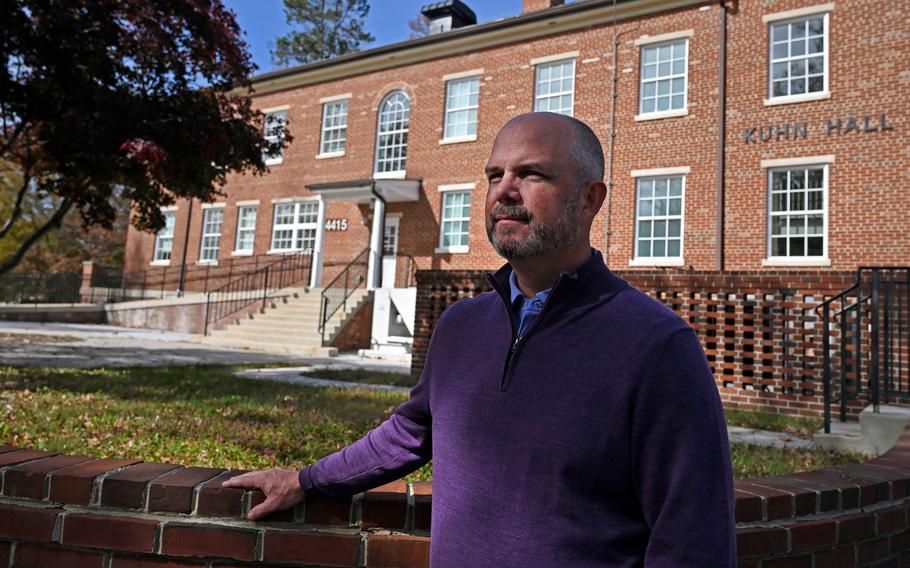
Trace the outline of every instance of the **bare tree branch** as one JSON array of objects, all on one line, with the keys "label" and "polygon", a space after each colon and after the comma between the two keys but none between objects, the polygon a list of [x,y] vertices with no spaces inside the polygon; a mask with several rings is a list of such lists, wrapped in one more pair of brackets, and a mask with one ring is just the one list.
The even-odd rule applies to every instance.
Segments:
[{"label": "bare tree branch", "polygon": [[42,226],[36,230],[26,239],[22,243],[17,251],[9,258],[0,263],[0,275],[10,271],[21,261],[24,256],[33,245],[50,230],[59,226],[65,216],[71,208],[73,203],[70,199],[66,198],[62,201],[60,206],[50,219]]},{"label": "bare tree branch", "polygon": [[18,192],[12,213],[7,221],[0,230],[0,239],[2,239],[11,229],[20,216],[22,211],[22,204],[26,193],[31,181],[31,177],[27,175],[24,178],[22,186]]}]

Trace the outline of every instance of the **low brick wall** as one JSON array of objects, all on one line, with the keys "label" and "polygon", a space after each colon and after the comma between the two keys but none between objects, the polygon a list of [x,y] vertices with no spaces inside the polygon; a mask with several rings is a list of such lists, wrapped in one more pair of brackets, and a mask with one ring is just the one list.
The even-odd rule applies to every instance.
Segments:
[{"label": "low brick wall", "polygon": [[[700,338],[725,407],[813,417],[821,416],[823,409],[822,367],[823,363],[822,324],[815,310],[826,296],[830,297],[851,286],[856,278],[856,272],[815,270],[722,272],[669,269],[620,271],[619,275],[673,309],[695,329]],[[427,270],[417,273],[418,290],[411,374],[417,376],[423,370],[431,333],[443,311],[459,299],[475,296],[491,289],[483,271],[457,271]],[[864,406],[863,401],[848,400],[848,414],[855,417]],[[897,343],[910,341],[910,330],[904,330],[893,340]],[[910,366],[910,352],[902,350],[901,369]],[[832,354],[833,368],[839,368],[840,356],[836,349]],[[832,346],[839,345],[839,331],[835,329]],[[869,336],[867,332],[862,339],[868,344]],[[839,383],[833,386],[837,396]]]},{"label": "low brick wall", "polygon": [[105,323],[106,319],[104,307],[100,305],[82,304],[19,304],[15,305],[0,305],[0,320],[30,322],[86,323],[90,324],[99,323]]},{"label": "low brick wall", "polygon": [[[243,520],[245,512],[264,498],[261,493],[218,487],[223,480],[243,472],[113,459],[94,459],[0,446],[2,490],[0,497],[0,566],[30,567],[65,566],[112,568],[263,566],[422,567],[428,564],[432,483],[395,482],[350,499],[312,499],[292,510],[277,513],[257,524]],[[739,568],[849,568],[910,566],[910,496],[910,427],[887,454],[862,464],[778,477],[736,481],[736,507]]]}]

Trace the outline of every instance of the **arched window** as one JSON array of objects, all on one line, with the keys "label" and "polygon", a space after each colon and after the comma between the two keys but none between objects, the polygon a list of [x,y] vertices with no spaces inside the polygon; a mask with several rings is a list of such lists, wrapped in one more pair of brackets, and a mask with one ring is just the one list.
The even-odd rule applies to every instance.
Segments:
[{"label": "arched window", "polygon": [[394,91],[386,96],[380,104],[377,131],[376,158],[374,172],[377,174],[405,172],[406,163],[409,121],[409,99],[403,91]]}]

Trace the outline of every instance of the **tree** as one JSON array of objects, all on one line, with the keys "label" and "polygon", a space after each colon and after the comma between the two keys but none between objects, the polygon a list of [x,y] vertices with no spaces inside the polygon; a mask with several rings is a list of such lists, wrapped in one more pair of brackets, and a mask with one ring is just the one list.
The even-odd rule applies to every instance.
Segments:
[{"label": "tree", "polygon": [[[120,196],[132,203],[132,223],[141,230],[156,231],[165,224],[160,208],[184,197],[213,201],[232,172],[264,173],[263,154],[274,153],[291,139],[286,137],[267,142],[262,137],[263,115],[253,110],[247,94],[253,66],[233,15],[216,0],[174,0],[167,2],[131,0],[7,0],[0,5],[3,27],[0,50],[4,63],[0,73],[0,157],[6,173],[0,189],[9,205],[0,209],[0,241],[17,236],[16,250],[0,258],[0,275],[14,268],[37,241],[62,224],[70,211],[77,212],[83,228],[112,228],[116,217],[115,202]],[[24,234],[21,225],[41,220]],[[27,215],[30,206],[33,214],[37,203],[42,214]]]},{"label": "tree", "polygon": [[428,36],[429,34],[429,26],[430,20],[424,14],[420,13],[414,18],[408,20],[408,25],[411,30],[411,33],[408,39],[416,39]]},{"label": "tree", "polygon": [[271,51],[273,63],[280,67],[327,59],[358,50],[362,42],[373,42],[374,36],[364,30],[364,20],[369,12],[369,0],[284,0],[286,20],[291,26],[302,25],[302,31],[292,31],[277,39]]}]

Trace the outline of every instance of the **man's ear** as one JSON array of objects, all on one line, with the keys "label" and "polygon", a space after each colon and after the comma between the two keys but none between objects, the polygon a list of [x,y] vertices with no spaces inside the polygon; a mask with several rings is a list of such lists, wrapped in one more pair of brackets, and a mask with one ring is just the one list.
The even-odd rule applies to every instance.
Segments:
[{"label": "man's ear", "polygon": [[590,181],[585,187],[582,192],[581,201],[582,206],[581,211],[588,218],[593,220],[599,211],[605,199],[607,190],[605,183],[601,181]]}]

